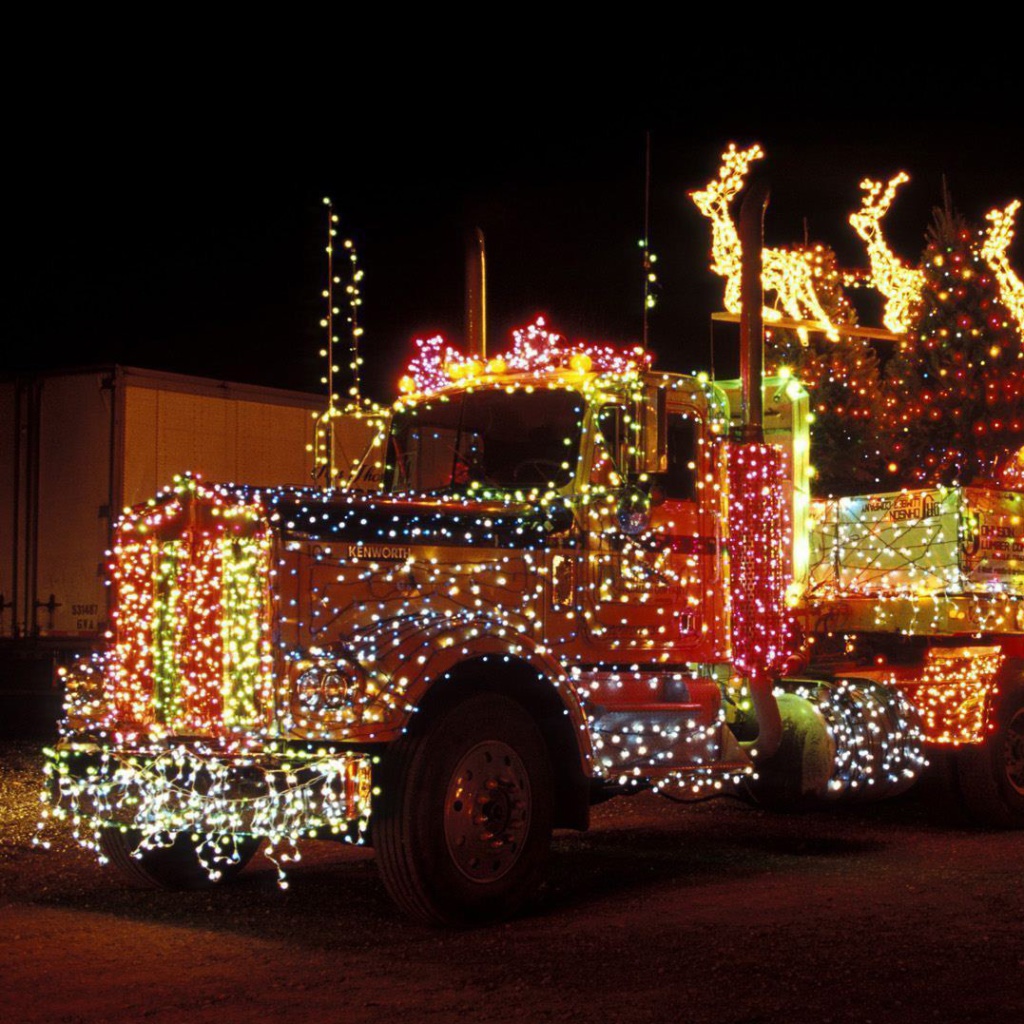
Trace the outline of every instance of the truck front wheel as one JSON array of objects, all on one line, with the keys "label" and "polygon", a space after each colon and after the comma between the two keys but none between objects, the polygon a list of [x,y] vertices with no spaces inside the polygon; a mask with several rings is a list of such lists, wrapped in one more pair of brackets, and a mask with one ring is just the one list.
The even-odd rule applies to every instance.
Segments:
[{"label": "truck front wheel", "polygon": [[1024,828],[1024,687],[1008,692],[1001,702],[996,717],[996,729],[983,745],[961,749],[956,755],[956,766],[960,790],[968,813],[982,824],[1006,828]]},{"label": "truck front wheel", "polygon": [[374,846],[384,884],[395,902],[409,915],[434,924],[462,925],[509,916],[521,907],[539,885],[549,848],[553,811],[551,766],[539,729],[519,704],[499,694],[481,694],[458,702],[399,740],[387,755],[372,816]]},{"label": "truck front wheel", "polygon": [[143,836],[137,830],[109,827],[101,831],[100,842],[103,851],[113,865],[138,885],[173,890],[191,890],[207,888],[235,877],[255,855],[261,841],[257,838],[246,836],[216,836],[209,843],[194,839],[187,833],[176,833],[167,844],[139,846]]}]

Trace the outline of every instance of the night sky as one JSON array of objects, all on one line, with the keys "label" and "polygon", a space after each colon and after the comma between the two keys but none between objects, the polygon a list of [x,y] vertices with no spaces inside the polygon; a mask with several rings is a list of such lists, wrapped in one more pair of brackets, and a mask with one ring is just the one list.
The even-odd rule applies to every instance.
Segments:
[{"label": "night sky", "polygon": [[[319,389],[325,230],[322,196],[331,195],[344,232],[355,238],[366,275],[363,287],[367,392],[387,398],[411,353],[411,340],[439,332],[459,342],[463,315],[463,231],[478,224],[488,237],[490,346],[494,350],[539,312],[573,339],[633,343],[639,336],[644,131],[650,129],[653,167],[651,234],[661,285],[650,333],[661,367],[686,371],[708,366],[710,312],[721,307],[722,284],[707,271],[709,225],[686,196],[714,176],[725,144],[761,142],[768,155],[758,168],[773,186],[766,227],[769,243],[786,244],[808,236],[834,245],[845,267],[866,266],[866,256],[846,217],[859,205],[861,177],[911,173],[884,224],[898,254],[916,262],[945,175],[956,207],[978,223],[987,209],[1024,194],[1024,144],[1017,112],[1023,89],[1008,72],[993,71],[985,83],[955,91],[940,104],[923,102],[921,69],[863,68],[829,94],[808,92],[802,74],[784,72],[717,92],[706,74],[665,68],[621,82],[557,60],[498,88],[493,74],[470,88],[464,70],[412,65],[393,75],[365,75],[354,90],[341,74],[329,93],[321,80],[219,77],[206,88],[171,82],[130,87],[116,76],[65,91],[58,108],[19,110],[13,120],[16,185],[5,194],[5,239],[15,270],[6,279],[0,371],[66,367],[107,361],[308,390]],[[1024,225],[1019,217],[1013,264],[1024,272]],[[880,323],[869,302],[861,322]]]}]

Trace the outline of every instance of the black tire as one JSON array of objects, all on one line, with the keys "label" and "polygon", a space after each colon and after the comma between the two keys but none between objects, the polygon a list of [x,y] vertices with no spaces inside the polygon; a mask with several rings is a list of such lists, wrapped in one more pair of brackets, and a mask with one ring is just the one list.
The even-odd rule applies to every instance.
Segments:
[{"label": "black tire", "polygon": [[996,714],[996,729],[983,745],[963,748],[956,752],[956,772],[965,811],[978,823],[999,828],[1024,828],[1024,688],[1018,688],[1007,693],[1001,701]]},{"label": "black tire", "polygon": [[172,890],[194,890],[210,888],[237,876],[253,857],[260,845],[260,838],[244,836],[216,837],[219,854],[213,865],[217,875],[213,877],[198,857],[202,851],[206,857],[211,851],[201,849],[202,843],[195,842],[189,833],[177,833],[170,845],[141,849],[138,856],[132,856],[139,848],[141,834],[136,830],[123,831],[112,826],[101,831],[101,848],[113,865],[139,886]]},{"label": "black tire", "polygon": [[538,727],[519,704],[499,694],[479,694],[451,706],[397,741],[385,757],[379,791],[371,817],[376,856],[385,886],[396,904],[408,915],[428,923],[460,926],[508,917],[523,907],[540,885],[549,849],[553,817],[552,768]]}]

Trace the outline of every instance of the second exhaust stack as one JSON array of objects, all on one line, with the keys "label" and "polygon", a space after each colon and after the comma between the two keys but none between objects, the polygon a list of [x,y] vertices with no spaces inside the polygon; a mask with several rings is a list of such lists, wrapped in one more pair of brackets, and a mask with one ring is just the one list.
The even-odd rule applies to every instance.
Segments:
[{"label": "second exhaust stack", "polygon": [[486,335],[486,263],[484,233],[478,227],[466,233],[465,255],[466,259],[465,274],[465,330],[467,355],[482,360],[486,359],[487,340]]}]

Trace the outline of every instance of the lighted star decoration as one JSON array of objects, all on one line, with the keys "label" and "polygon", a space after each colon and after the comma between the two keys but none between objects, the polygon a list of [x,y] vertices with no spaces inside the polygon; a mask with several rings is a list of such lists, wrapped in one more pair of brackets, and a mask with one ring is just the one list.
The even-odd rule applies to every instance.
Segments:
[{"label": "lighted star decoration", "polygon": [[[704,188],[689,194],[702,214],[712,221],[712,270],[726,280],[724,305],[729,312],[739,314],[742,310],[741,280],[742,246],[729,206],[742,188],[751,163],[764,157],[764,152],[758,144],[739,151],[733,143],[723,154],[718,176]],[[837,340],[840,335],[819,300],[815,286],[815,268],[808,254],[780,248],[764,248],[762,252],[762,281],[765,292],[774,292],[777,308],[766,307],[762,314],[767,321],[781,320],[784,313],[793,320],[815,321],[830,339]],[[807,330],[801,327],[798,332],[803,344],[807,345]]]},{"label": "lighted star decoration", "polygon": [[866,244],[871,267],[868,283],[881,293],[886,300],[883,322],[887,329],[898,334],[906,333],[912,327],[924,284],[924,274],[920,269],[906,266],[892,251],[886,242],[880,223],[887,213],[899,187],[910,180],[906,172],[901,172],[885,183],[869,179],[862,180],[861,187],[864,192],[861,209],[849,216],[850,223]]}]

